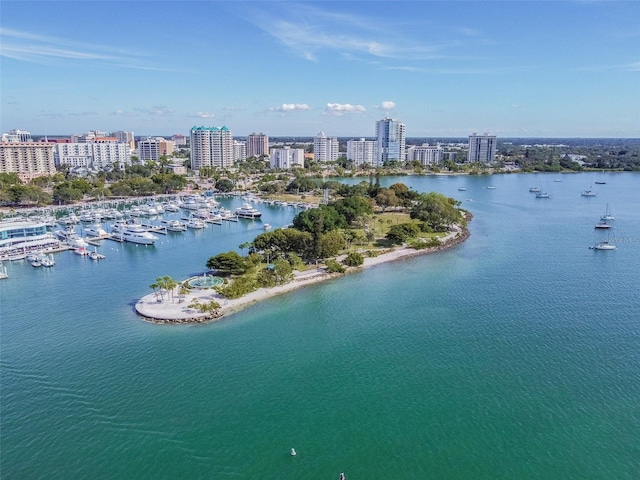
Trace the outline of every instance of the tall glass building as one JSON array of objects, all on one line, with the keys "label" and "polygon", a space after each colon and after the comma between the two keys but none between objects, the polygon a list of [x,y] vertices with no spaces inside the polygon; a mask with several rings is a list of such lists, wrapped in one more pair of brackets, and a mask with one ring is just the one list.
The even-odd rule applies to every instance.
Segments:
[{"label": "tall glass building", "polygon": [[405,130],[406,130],[405,124],[394,119],[388,117],[376,122],[376,133],[378,150],[377,153],[377,166],[383,166],[392,161],[397,161],[404,162],[406,158],[405,142],[406,142]]}]

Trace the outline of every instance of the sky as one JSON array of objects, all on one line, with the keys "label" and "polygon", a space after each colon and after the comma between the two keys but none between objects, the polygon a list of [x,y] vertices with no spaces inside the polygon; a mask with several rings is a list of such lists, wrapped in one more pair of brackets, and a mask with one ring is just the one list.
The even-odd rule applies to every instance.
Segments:
[{"label": "sky", "polygon": [[272,136],[308,136],[375,137],[375,122],[388,116],[405,123],[407,137],[463,137],[475,132],[507,137],[640,137],[640,1],[318,1],[313,2],[275,1],[45,1],[1,0],[0,15],[0,132],[21,128],[37,135],[64,135],[121,130],[134,131],[136,135],[187,135],[193,126],[228,127],[236,137],[260,132]]}]

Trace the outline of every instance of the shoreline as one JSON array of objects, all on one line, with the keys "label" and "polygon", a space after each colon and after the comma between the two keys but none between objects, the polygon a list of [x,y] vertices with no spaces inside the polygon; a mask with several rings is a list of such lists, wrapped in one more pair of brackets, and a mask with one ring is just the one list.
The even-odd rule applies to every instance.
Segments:
[{"label": "shoreline", "polygon": [[[294,280],[286,284],[268,288],[260,288],[237,299],[226,299],[212,289],[194,290],[186,295],[179,301],[158,301],[156,293],[148,294],[137,301],[135,305],[135,311],[145,321],[157,324],[193,324],[213,322],[232,315],[258,302],[314,284],[340,277],[347,274],[353,273],[382,264],[409,258],[436,253],[453,248],[466,240],[471,235],[467,227],[462,227],[457,231],[449,232],[444,238],[444,242],[439,246],[417,250],[409,247],[398,247],[374,257],[365,257],[363,265],[356,267],[348,267],[345,273],[327,273],[322,267],[303,272],[294,272]],[[221,308],[215,313],[201,313],[187,307],[193,301],[197,299],[202,302],[217,301]],[[470,222],[470,213],[466,219]]]}]

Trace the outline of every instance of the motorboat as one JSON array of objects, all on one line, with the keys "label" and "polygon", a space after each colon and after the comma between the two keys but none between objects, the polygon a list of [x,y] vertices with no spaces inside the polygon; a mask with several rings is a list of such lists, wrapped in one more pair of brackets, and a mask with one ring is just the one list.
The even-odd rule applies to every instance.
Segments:
[{"label": "motorboat", "polygon": [[587,197],[592,197],[597,195],[595,191],[589,189],[582,192],[581,195]]},{"label": "motorboat", "polygon": [[272,227],[269,223],[265,223],[263,226],[264,230],[270,230]]},{"label": "motorboat", "polygon": [[294,448],[291,448],[290,455],[292,456],[296,456],[297,454]]},{"label": "motorboat", "polygon": [[172,231],[176,232],[183,231],[187,230],[187,226],[182,222],[178,220],[164,220],[163,223],[168,231]]},{"label": "motorboat", "polygon": [[89,255],[88,255],[91,260],[100,260],[106,258],[105,256],[99,253],[98,253],[96,249],[93,250],[95,251],[90,252]]},{"label": "motorboat", "polygon": [[539,192],[537,193],[536,194],[536,198],[550,198],[550,195],[548,193],[544,192]]},{"label": "motorboat", "polygon": [[497,187],[493,186],[488,186],[485,188],[490,189],[494,189]]},{"label": "motorboat", "polygon": [[94,223],[85,228],[85,233],[88,237],[93,238],[98,238],[102,239],[108,236],[107,232],[103,229],[100,223]]},{"label": "motorboat", "polygon": [[533,193],[537,193],[541,192],[541,189],[538,187],[530,187],[529,190],[529,192]]},{"label": "motorboat", "polygon": [[458,190],[461,191],[465,191],[467,190],[466,187],[459,187]]},{"label": "motorboat", "polygon": [[244,204],[236,209],[236,215],[240,218],[255,219],[261,217],[262,213],[248,203],[242,203]]},{"label": "motorboat", "polygon": [[55,262],[52,256],[52,255],[47,256],[43,255],[40,259],[41,266],[46,267],[53,267],[55,264]]},{"label": "motorboat", "polygon": [[201,229],[206,228],[206,225],[204,221],[200,219],[191,217],[186,223],[186,227],[188,228],[197,229]]},{"label": "motorboat", "polygon": [[132,243],[148,245],[154,244],[158,237],[147,231],[145,228],[138,224],[127,224],[124,229],[117,234],[117,237],[124,241]]}]

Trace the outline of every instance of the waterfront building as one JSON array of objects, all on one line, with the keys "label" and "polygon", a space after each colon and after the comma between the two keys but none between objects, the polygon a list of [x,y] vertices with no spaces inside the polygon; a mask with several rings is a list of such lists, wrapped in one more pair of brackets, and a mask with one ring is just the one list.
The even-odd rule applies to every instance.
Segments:
[{"label": "waterfront building", "polygon": [[444,153],[444,149],[439,144],[435,146],[426,143],[420,146],[411,146],[407,148],[407,161],[419,161],[423,166],[436,165],[442,163]]},{"label": "waterfront building", "polygon": [[154,138],[148,137],[138,142],[138,157],[140,162],[144,162],[149,161],[158,162],[161,156],[171,155],[174,151],[174,145],[172,141],[159,137]]},{"label": "waterfront building", "polygon": [[128,144],[116,142],[96,142],[92,144],[93,150],[93,161],[91,166],[95,170],[99,170],[112,167],[124,170],[125,166],[131,165],[131,152]]},{"label": "waterfront building", "polygon": [[269,154],[269,137],[262,133],[258,134],[252,133],[247,137],[246,146],[246,152],[247,158],[251,157],[255,157],[259,158],[260,156]]},{"label": "waterfront building", "polygon": [[247,152],[247,142],[242,141],[234,140],[234,162],[241,162],[245,161],[248,157]]},{"label": "waterfront building", "polygon": [[394,119],[388,117],[376,122],[377,154],[377,161],[375,166],[381,167],[392,161],[397,161],[404,162],[406,159],[405,145],[406,139],[406,128],[405,124]]},{"label": "waterfront building", "polygon": [[60,241],[52,234],[48,232],[46,223],[42,222],[30,221],[22,219],[10,219],[12,220],[0,221],[0,259],[10,258],[19,255],[23,255],[31,251],[40,250],[47,248],[56,248],[60,247]]},{"label": "waterfront building", "polygon": [[198,127],[194,126],[190,132],[190,141],[191,169],[198,170],[202,167],[228,167],[233,165],[234,159],[234,150],[233,137],[231,131],[225,126],[220,128],[216,127]]},{"label": "waterfront building", "polygon": [[495,161],[496,143],[496,136],[492,136],[487,133],[480,135],[474,132],[473,134],[469,136],[468,147],[467,161],[475,163],[489,163]]},{"label": "waterfront building", "polygon": [[299,167],[304,167],[304,149],[293,149],[288,146],[271,149],[270,156],[270,168],[275,169],[287,169],[298,166]]},{"label": "waterfront building", "polygon": [[54,157],[55,165],[68,165],[73,168],[85,168],[95,170],[101,170],[107,168],[117,168],[123,171],[126,165],[131,165],[131,159],[130,150],[128,144],[120,143],[114,140],[100,141],[84,143],[61,143],[55,144]]},{"label": "waterfront building", "polygon": [[56,173],[54,157],[54,152],[55,144],[35,142],[0,142],[0,173],[17,173],[19,178],[24,182],[28,182],[34,178],[41,176],[52,175]]},{"label": "waterfront building", "polygon": [[377,163],[377,151],[378,145],[376,140],[365,140],[365,138],[361,138],[358,140],[353,139],[347,141],[347,160],[352,161],[356,167],[357,166],[367,165],[372,166]]},{"label": "waterfront building", "polygon": [[327,137],[325,133],[321,131],[314,138],[314,161],[319,162],[323,162],[336,161],[339,157],[339,143],[336,137]]},{"label": "waterfront building", "polygon": [[2,135],[2,142],[21,143],[28,142],[32,142],[31,133],[25,130],[14,129]]}]

